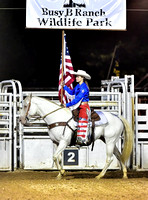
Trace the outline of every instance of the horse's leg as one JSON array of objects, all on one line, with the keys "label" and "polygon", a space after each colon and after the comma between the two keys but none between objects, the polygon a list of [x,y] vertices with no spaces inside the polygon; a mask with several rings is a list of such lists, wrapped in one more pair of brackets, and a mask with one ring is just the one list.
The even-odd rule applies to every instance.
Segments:
[{"label": "horse's leg", "polygon": [[95,177],[98,179],[102,178],[105,174],[108,168],[112,162],[113,161],[113,157],[114,145],[115,147],[114,143],[107,143],[106,141],[106,156],[107,156],[105,165],[103,169],[99,175]]},{"label": "horse's leg", "polygon": [[[53,165],[54,165],[54,163],[56,164],[57,169],[60,169],[61,166],[61,161],[62,161],[62,154],[59,155],[56,162],[53,162]],[[53,143],[53,146],[54,146],[54,151],[56,151],[57,150],[57,148],[58,147],[56,143]],[[61,169],[61,174],[64,175],[65,172],[65,170]],[[53,167],[54,167],[54,166]]]},{"label": "horse's leg", "polygon": [[[55,164],[58,170],[59,169],[60,171],[60,154],[59,156],[56,160],[53,156],[53,160],[54,162],[52,163],[56,163]],[[54,149],[56,153],[57,150],[57,146],[58,148],[57,144],[53,143]]]},{"label": "horse's leg", "polygon": [[65,173],[65,171],[66,170],[62,169],[61,165],[62,167],[62,153],[58,156],[59,166],[61,167],[60,172],[63,177]]},{"label": "horse's leg", "polygon": [[115,146],[114,150],[114,154],[118,160],[121,166],[123,173],[123,178],[128,178],[127,173],[127,169],[125,165],[122,161],[121,158],[121,154],[116,146]]},{"label": "horse's leg", "polygon": [[59,170],[59,174],[58,174],[57,178],[60,179],[62,178],[63,172],[61,165],[59,163],[59,157],[62,152],[66,147],[67,146],[67,142],[63,140],[61,140],[58,147],[57,148],[56,152],[54,154],[53,159],[55,163],[58,170]]}]

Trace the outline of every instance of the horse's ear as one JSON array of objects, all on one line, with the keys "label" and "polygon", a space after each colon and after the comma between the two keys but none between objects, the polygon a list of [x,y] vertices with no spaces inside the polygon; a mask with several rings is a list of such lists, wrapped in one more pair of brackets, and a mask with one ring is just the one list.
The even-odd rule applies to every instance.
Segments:
[{"label": "horse's ear", "polygon": [[29,100],[29,104],[31,104],[32,97],[32,93],[27,97],[29,97],[28,100]]},{"label": "horse's ear", "polygon": [[32,97],[32,92],[30,95],[30,100]]}]

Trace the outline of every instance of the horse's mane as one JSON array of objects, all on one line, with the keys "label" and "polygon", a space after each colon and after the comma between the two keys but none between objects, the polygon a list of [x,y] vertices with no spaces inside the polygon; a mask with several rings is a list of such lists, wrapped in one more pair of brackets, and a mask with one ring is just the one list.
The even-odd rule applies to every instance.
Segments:
[{"label": "horse's mane", "polygon": [[57,103],[49,99],[47,99],[43,97],[34,96],[32,97],[38,99],[42,101],[46,101],[58,106],[58,107],[62,107],[62,105],[60,105]]}]

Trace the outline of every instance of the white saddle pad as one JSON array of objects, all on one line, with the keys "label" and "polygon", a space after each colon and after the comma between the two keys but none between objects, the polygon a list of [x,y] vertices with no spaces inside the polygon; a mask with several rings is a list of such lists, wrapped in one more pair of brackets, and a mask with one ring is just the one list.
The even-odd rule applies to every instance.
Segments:
[{"label": "white saddle pad", "polygon": [[[102,111],[94,111],[100,116],[100,120],[99,121],[95,121],[95,126],[97,126],[104,125],[108,123],[108,121],[106,117]],[[76,121],[75,124],[76,128],[78,125],[78,124]],[[90,122],[90,126],[92,126],[92,122]]]},{"label": "white saddle pad", "polygon": [[[100,120],[99,121],[95,121],[95,126],[97,126],[104,125],[108,123],[108,121],[106,117],[102,111],[96,111],[96,113],[100,116]],[[92,127],[92,123],[91,121],[91,125]]]}]

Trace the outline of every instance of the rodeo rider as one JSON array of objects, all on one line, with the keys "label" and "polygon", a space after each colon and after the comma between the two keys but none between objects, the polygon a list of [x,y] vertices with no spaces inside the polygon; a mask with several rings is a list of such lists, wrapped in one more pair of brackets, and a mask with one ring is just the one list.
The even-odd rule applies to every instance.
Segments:
[{"label": "rodeo rider", "polygon": [[90,114],[90,108],[88,104],[89,98],[89,87],[87,82],[86,79],[89,80],[91,79],[91,76],[84,71],[82,70],[78,70],[77,72],[73,72],[74,75],[76,75],[76,82],[78,83],[74,89],[73,90],[69,89],[63,82],[62,85],[64,86],[63,89],[68,92],[69,95],[74,95],[74,99],[70,102],[65,105],[64,106],[68,108],[70,107],[71,109],[74,106],[76,106],[76,108],[79,108],[79,116],[77,134],[77,144],[82,145],[87,145],[88,141],[88,136],[87,138],[88,132],[88,122]]}]

